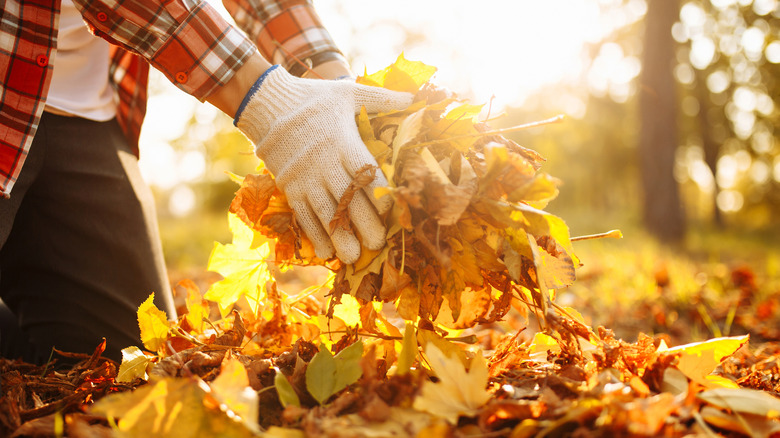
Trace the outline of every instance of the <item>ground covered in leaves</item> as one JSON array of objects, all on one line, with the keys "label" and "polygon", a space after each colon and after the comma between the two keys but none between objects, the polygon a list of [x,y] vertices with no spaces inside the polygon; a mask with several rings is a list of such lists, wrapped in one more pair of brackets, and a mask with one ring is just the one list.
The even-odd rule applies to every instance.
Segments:
[{"label": "ground covered in leaves", "polygon": [[[417,94],[416,102],[408,110],[356,117],[360,134],[380,166],[357,174],[329,227],[350,229],[349,207],[354,196],[392,196],[395,205],[386,218],[388,244],[380,251],[365,250],[354,265],[317,258],[269,173],[233,177],[240,186],[228,213],[233,242],[215,245],[207,268],[219,276],[202,289],[193,281],[182,281],[176,287],[180,318],[171,322],[149,299],[137,309],[142,345],[125,347],[121,364],[102,357],[103,344],[91,356],[57,352],[49,364],[38,366],[1,359],[0,435],[16,437],[181,436],[371,437],[714,436],[780,436],[780,311],[780,284],[741,266],[680,271],[681,262],[644,266],[639,259],[616,253],[621,269],[579,263],[573,243],[589,237],[571,237],[565,221],[543,210],[557,194],[557,179],[541,172],[543,157],[501,136],[508,131],[559,121],[555,119],[498,131],[477,120],[485,108],[465,102],[428,82],[435,68],[400,58],[393,66],[358,81]],[[364,191],[379,170],[391,184],[374,194]],[[295,273],[310,268],[326,274],[294,287],[285,278],[315,278]],[[620,237],[617,231],[599,237]],[[624,269],[636,260],[635,271]]]}]

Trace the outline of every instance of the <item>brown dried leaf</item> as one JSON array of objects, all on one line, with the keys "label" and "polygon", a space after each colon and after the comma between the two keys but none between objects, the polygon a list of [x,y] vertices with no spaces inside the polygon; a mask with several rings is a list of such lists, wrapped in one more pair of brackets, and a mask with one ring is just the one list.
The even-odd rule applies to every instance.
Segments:
[{"label": "brown dried leaf", "polygon": [[384,264],[382,275],[382,284],[379,293],[379,300],[386,302],[392,302],[401,294],[401,290],[403,289],[412,282],[412,278],[406,272],[402,273],[392,265],[388,259]]},{"label": "brown dried leaf", "polygon": [[416,287],[412,285],[406,285],[400,292],[400,296],[396,305],[398,313],[402,318],[408,321],[415,321],[420,313],[421,297]]},{"label": "brown dried leaf", "polygon": [[377,167],[370,164],[367,164],[358,170],[352,182],[351,182],[339,201],[334,216],[329,225],[329,231],[331,235],[338,227],[348,231],[351,231],[350,219],[348,209],[351,202],[355,194],[370,184],[375,179]]},{"label": "brown dried leaf", "polygon": [[276,185],[272,176],[268,174],[254,175],[256,174],[249,174],[244,179],[240,187],[230,205],[229,211],[235,214],[250,227],[255,228],[259,222],[261,217],[268,206],[270,200],[273,193],[276,189]]}]

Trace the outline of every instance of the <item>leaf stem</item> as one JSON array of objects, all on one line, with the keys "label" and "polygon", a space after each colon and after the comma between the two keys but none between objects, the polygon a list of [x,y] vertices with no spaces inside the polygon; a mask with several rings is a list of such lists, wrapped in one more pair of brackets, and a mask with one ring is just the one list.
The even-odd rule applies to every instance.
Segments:
[{"label": "leaf stem", "polygon": [[570,239],[571,242],[589,240],[604,238],[610,238],[621,239],[623,236],[621,231],[617,229],[606,232],[595,234],[587,235],[572,237]]}]

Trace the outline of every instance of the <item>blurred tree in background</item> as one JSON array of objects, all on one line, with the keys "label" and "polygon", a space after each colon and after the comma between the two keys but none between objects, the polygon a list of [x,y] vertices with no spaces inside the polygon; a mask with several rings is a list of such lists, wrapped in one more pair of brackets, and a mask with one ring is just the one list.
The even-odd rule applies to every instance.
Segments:
[{"label": "blurred tree in background", "polygon": [[650,1],[646,15],[641,73],[639,77],[639,140],[638,144],[640,171],[643,193],[642,216],[645,227],[654,235],[666,241],[679,241],[685,233],[685,222],[677,185],[673,175],[675,153],[678,143],[677,109],[678,103],[673,71],[675,55],[675,43],[670,33],[678,15],[679,0],[658,1]]},{"label": "blurred tree in background", "polygon": [[[539,149],[549,160],[549,171],[566,182],[556,205],[564,211],[592,209],[596,215],[623,210],[627,219],[643,219],[656,236],[677,236],[683,215],[674,209],[674,184],[681,190],[682,206],[689,223],[771,229],[777,226],[780,209],[780,143],[778,139],[778,102],[780,92],[780,7],[776,0],[684,0],[679,4],[675,1],[649,1],[643,19],[626,23],[609,37],[589,48],[588,71],[580,83],[545,90],[521,107],[510,110],[509,124],[557,111],[571,113],[565,102],[572,99],[585,101],[585,111],[563,125],[515,136],[528,146]],[[623,64],[632,65],[642,58],[642,73],[631,78],[627,86],[619,70],[605,81],[593,77],[607,58],[623,58]],[[665,154],[674,153],[674,169],[648,179],[643,169]],[[676,94],[673,108],[643,108],[642,99],[661,99],[660,92]],[[631,1],[600,2],[603,12],[633,7]],[[666,117],[665,126],[678,125],[674,132],[648,124],[648,117]],[[652,216],[656,212],[661,220],[672,221],[661,228],[654,228]],[[669,198],[663,202],[653,197],[652,190],[660,190]],[[675,82],[662,85],[656,81],[671,74]],[[657,58],[667,42],[674,45],[662,55],[673,59]],[[665,17],[663,27],[653,21]],[[646,135],[659,136],[652,139],[642,139]]]}]

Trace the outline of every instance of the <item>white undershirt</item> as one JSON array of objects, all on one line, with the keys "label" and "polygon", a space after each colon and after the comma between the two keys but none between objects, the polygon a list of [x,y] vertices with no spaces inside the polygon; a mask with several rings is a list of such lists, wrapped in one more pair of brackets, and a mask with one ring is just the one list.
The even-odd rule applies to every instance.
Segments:
[{"label": "white undershirt", "polygon": [[55,108],[54,112],[62,112],[97,121],[108,121],[116,116],[116,104],[114,100],[114,93],[109,83],[109,42],[91,34],[78,11],[71,0],[62,0],[57,50],[51,83],[46,103],[47,107]]}]

